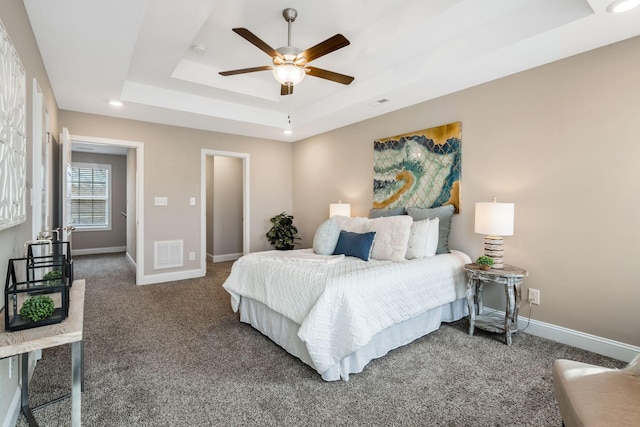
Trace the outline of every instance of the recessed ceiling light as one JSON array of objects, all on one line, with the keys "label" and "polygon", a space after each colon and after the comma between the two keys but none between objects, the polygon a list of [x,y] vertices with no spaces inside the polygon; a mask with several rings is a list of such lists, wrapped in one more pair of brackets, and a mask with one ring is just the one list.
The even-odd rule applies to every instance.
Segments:
[{"label": "recessed ceiling light", "polygon": [[368,104],[371,106],[376,106],[381,105],[385,103],[390,101],[391,100],[387,98],[383,98]]},{"label": "recessed ceiling light", "polygon": [[122,107],[123,105],[123,103],[119,100],[118,100],[112,99],[114,100],[110,100],[109,103],[111,106],[118,107]]},{"label": "recessed ceiling light", "polygon": [[286,135],[290,135],[292,134],[292,130],[290,129],[286,129],[282,132]]},{"label": "recessed ceiling light", "polygon": [[616,0],[609,4],[606,10],[611,13],[620,13],[625,12],[634,8],[640,5],[640,0]]}]

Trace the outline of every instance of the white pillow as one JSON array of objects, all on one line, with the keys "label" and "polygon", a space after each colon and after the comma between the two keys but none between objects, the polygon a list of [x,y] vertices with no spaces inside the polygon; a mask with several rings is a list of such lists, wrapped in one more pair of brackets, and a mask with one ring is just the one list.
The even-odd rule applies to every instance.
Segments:
[{"label": "white pillow", "polygon": [[365,233],[369,231],[369,219],[362,217],[349,217],[340,215],[336,215],[332,217],[338,225],[339,229],[350,232],[361,233]]},{"label": "white pillow", "polygon": [[313,246],[314,252],[320,255],[332,255],[336,247],[340,233],[340,228],[334,218],[330,218],[322,223],[317,229],[314,237]]},{"label": "white pillow", "polygon": [[438,247],[439,231],[439,218],[438,217],[413,222],[410,233],[409,241],[407,246],[406,257],[408,259],[414,259],[434,256]]},{"label": "white pillow", "polygon": [[411,217],[406,215],[399,216],[383,217],[368,220],[369,224],[368,231],[375,231],[376,233],[371,254],[371,258],[375,259],[397,261],[404,261],[407,249],[411,228],[413,221]]}]

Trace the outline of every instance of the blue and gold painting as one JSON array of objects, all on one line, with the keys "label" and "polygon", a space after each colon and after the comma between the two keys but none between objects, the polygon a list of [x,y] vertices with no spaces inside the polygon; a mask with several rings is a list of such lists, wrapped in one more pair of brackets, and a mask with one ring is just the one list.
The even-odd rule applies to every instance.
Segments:
[{"label": "blue and gold painting", "polygon": [[456,214],[460,212],[461,143],[461,121],[428,129],[374,141],[374,208],[379,209],[399,207],[408,207],[431,208],[450,204],[454,206]]}]

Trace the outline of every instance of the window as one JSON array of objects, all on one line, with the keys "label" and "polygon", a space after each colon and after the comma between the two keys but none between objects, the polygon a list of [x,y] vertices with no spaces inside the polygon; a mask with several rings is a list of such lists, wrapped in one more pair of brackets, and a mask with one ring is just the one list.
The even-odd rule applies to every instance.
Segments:
[{"label": "window", "polygon": [[111,230],[111,165],[103,164],[90,164],[73,162],[71,177],[71,223],[80,230]]}]

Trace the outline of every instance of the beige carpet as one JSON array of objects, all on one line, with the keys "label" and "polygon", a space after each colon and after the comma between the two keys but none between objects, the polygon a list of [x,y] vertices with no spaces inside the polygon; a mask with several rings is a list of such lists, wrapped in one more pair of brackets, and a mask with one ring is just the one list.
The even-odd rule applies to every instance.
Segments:
[{"label": "beige carpet", "polygon": [[[74,259],[76,278],[86,278],[85,334],[86,384],[82,402],[82,418],[84,426],[396,426],[561,426],[561,420],[552,391],[551,364],[557,358],[566,358],[613,367],[624,366],[621,362],[522,333],[514,338],[514,346],[506,347],[497,335],[480,331],[473,337],[467,336],[467,319],[443,326],[437,331],[370,363],[362,373],[352,375],[348,382],[323,382],[318,374],[246,324],[240,323],[230,308],[229,296],[221,287],[232,263],[210,264],[205,278],[148,286],[134,286],[134,273],[123,254],[102,256],[85,256]],[[30,400],[36,405],[68,392],[70,380],[70,345],[44,351],[44,359],[38,363],[30,389]],[[70,401],[66,400],[34,412],[41,426],[70,426]],[[20,416],[18,426],[26,426],[24,417]]]}]

